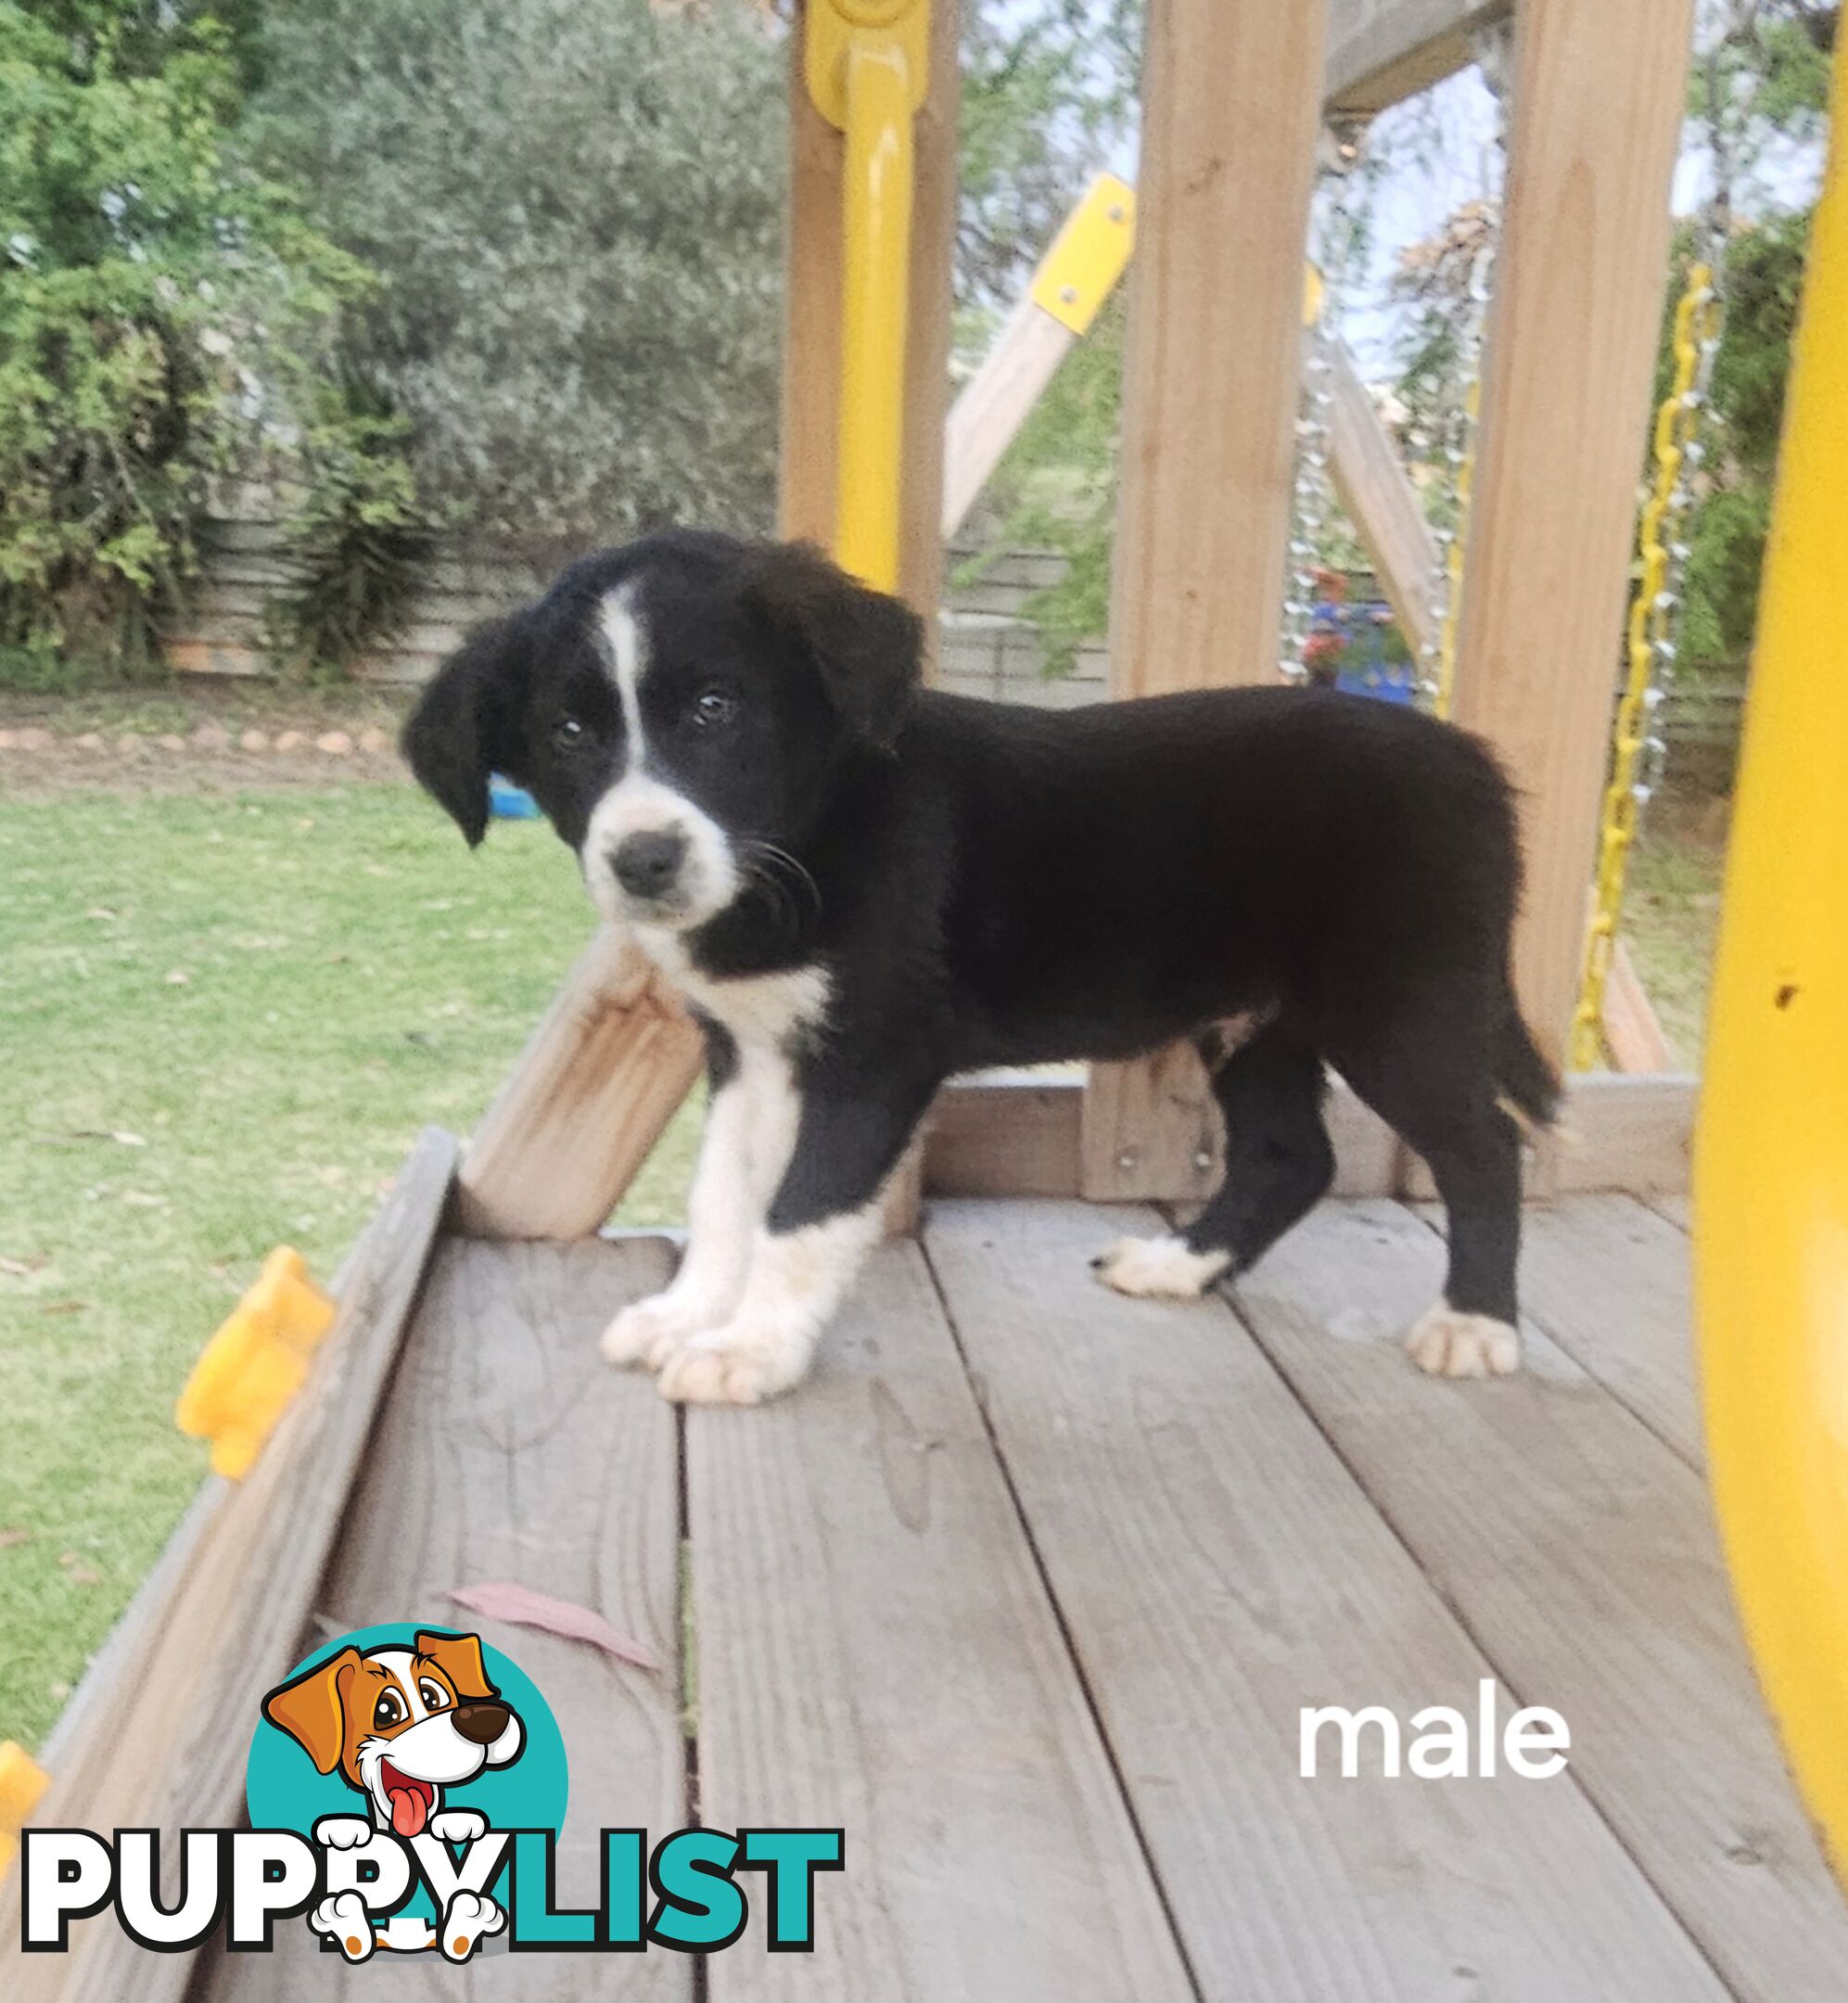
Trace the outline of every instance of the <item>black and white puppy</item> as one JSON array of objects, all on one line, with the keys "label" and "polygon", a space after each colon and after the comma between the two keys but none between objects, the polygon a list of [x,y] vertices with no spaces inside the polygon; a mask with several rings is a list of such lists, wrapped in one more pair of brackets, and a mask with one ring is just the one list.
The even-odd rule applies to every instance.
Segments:
[{"label": "black and white puppy", "polygon": [[[670,1399],[752,1404],[795,1385],[879,1230],[881,1190],[945,1078],[982,1065],[1131,1057],[1186,1035],[1199,1040],[1228,1129],[1225,1182],[1184,1233],[1117,1244],[1098,1262],[1102,1280],[1127,1294],[1191,1295],[1254,1261],[1328,1190],[1334,1164],[1321,1109],[1328,1064],[1428,1161],[1448,1212],[1451,1258],[1443,1299],[1410,1333],[1411,1356],[1429,1371],[1471,1376],[1515,1370],[1521,1123],[1550,1116],[1556,1083],[1520,1018],[1508,967],[1521,865],[1509,786],[1480,742],[1415,712],[1333,692],[1271,687],[1200,692],[1053,713],[920,689],[923,627],[903,605],[853,582],[814,549],[674,531],[578,561],[539,603],[477,633],[428,686],[403,736],[414,773],[476,843],[486,830],[491,771],[526,785],[579,860],[597,910],[633,936],[704,1026],[711,1104],[689,1207],[689,1250],[669,1289],[620,1313],[603,1338],[610,1360],[649,1366]],[[1217,1027],[1240,1016],[1258,1027],[1235,1042]]]}]

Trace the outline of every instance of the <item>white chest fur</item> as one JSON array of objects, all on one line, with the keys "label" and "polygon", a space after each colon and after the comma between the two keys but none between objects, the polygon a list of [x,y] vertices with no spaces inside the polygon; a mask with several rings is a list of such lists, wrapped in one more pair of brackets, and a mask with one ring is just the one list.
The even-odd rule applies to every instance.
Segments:
[{"label": "white chest fur", "polygon": [[742,1048],[781,1052],[824,1027],[832,983],[824,967],[813,964],[760,976],[713,979],[693,966],[679,935],[656,926],[636,926],[636,942],[682,998],[723,1027]]}]

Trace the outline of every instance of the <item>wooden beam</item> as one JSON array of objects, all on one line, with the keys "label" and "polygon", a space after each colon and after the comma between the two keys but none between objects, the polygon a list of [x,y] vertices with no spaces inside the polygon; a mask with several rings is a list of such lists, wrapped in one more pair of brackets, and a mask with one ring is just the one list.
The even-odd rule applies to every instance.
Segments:
[{"label": "wooden beam", "polygon": [[[1268,679],[1275,673],[1285,573],[1302,338],[1303,268],[1324,64],[1322,0],[1289,6],[1223,5],[1220,0],[1153,0],[1146,27],[1137,251],[1131,274],[1120,505],[1115,556],[1110,643],[1114,693],[1121,696]],[[1203,1083],[1191,1051],[1131,1065],[1094,1066],[1085,1109],[1085,1193],[1098,1199],[1142,1199],[1192,1175],[1203,1194],[1212,1158],[1199,1142]]]},{"label": "wooden beam", "polygon": [[1456,720],[1494,743],[1525,800],[1528,889],[1516,948],[1517,985],[1529,1020],[1548,1057],[1560,1058],[1579,977],[1587,887],[1591,874],[1667,259],[1670,185],[1682,118],[1693,0],[1528,0],[1517,17],[1513,118],[1500,251],[1485,359],[1483,410],[1459,643]]},{"label": "wooden beam", "polygon": [[[248,1738],[263,1693],[289,1671],[451,1195],[457,1149],[452,1137],[432,1129],[423,1136],[354,1254],[340,1291],[338,1320],[249,1474],[238,1484],[211,1476],[122,1627],[105,1646],[97,1680],[86,1679],[70,1724],[59,1727],[47,1752],[52,1784],[31,1820],[40,1828],[157,1828],[169,1837],[161,1856],[168,1904],[174,1904],[181,1858],[172,1834],[184,1828],[233,1828],[242,1820]],[[19,1871],[0,1884],[0,1936],[14,1968],[6,1992],[10,2003],[110,2003],[128,1995],[159,2003],[184,1995],[196,1972],[189,1957],[148,1954],[108,1921],[78,1930],[70,1955],[17,1958]]]},{"label": "wooden beam", "polygon": [[[1000,1071],[955,1081],[939,1095],[927,1140],[924,1183],[931,1196],[1075,1197],[1083,1193],[1082,1129],[1084,1088],[1076,1076]],[[1561,1122],[1529,1155],[1527,1193],[1534,1201],[1560,1193],[1612,1190],[1649,1195],[1686,1190],[1699,1080],[1682,1073],[1638,1076],[1589,1075],[1569,1080]],[[1338,1078],[1332,1081],[1325,1114],[1337,1161],[1333,1195],[1434,1197],[1434,1192],[1422,1164]],[[1219,1155],[1216,1127],[1209,1168],[1196,1172],[1192,1163],[1175,1167],[1171,1186],[1153,1192],[1149,1201],[1197,1203],[1217,1180]]]},{"label": "wooden beam", "polygon": [[1392,438],[1357,371],[1345,344],[1332,342],[1329,387],[1332,399],[1327,413],[1330,469],[1337,496],[1367,550],[1405,640],[1416,657],[1437,640],[1441,619],[1433,610],[1434,583],[1442,555]]},{"label": "wooden beam", "polygon": [[567,1240],[593,1233],[603,1225],[698,1076],[704,1050],[698,1031],[635,950],[611,927],[600,927],[547,1013],[469,1146],[459,1183],[458,1228],[471,1237]]},{"label": "wooden beam", "polygon": [[954,538],[1002,456],[1078,337],[1035,303],[1029,296],[1021,299],[976,371],[955,400],[946,428],[940,529],[945,542]]},{"label": "wooden beam", "polygon": [[1625,1074],[1665,1073],[1673,1068],[1673,1056],[1658,1017],[1625,943],[1617,941],[1607,977],[1601,1021],[1603,1034],[1614,1069]]},{"label": "wooden beam", "polygon": [[1472,37],[1475,31],[1510,14],[1513,0],[1331,0],[1326,88],[1329,109],[1347,112],[1382,110],[1467,67],[1473,57]]}]

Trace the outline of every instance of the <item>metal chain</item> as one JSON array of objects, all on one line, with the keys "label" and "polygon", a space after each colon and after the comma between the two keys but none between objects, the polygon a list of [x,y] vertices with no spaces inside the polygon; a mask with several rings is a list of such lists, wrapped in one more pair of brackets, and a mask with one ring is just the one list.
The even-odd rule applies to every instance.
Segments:
[{"label": "metal chain", "polygon": [[1611,776],[1604,794],[1594,906],[1571,1034],[1571,1056],[1574,1068],[1590,1069],[1603,1057],[1602,1010],[1626,885],[1628,859],[1643,810],[1661,783],[1667,746],[1657,720],[1672,683],[1676,652],[1674,635],[1688,551],[1683,536],[1691,495],[1689,480],[1704,453],[1699,436],[1722,321],[1714,267],[1703,260],[1692,266],[1675,316],[1675,370],[1672,388],[1657,413],[1653,437],[1655,477],[1638,530],[1638,574],[1627,627],[1626,674],[1613,733]]},{"label": "metal chain", "polygon": [[1322,181],[1324,198],[1318,223],[1314,283],[1319,288],[1307,338],[1303,386],[1296,426],[1296,459],[1289,549],[1290,573],[1281,643],[1280,673],[1286,682],[1302,683],[1308,678],[1307,654],[1313,632],[1320,536],[1337,505],[1331,478],[1328,413],[1332,402],[1333,344],[1338,338],[1342,295],[1357,235],[1347,199],[1356,164],[1360,160],[1367,119],[1332,121],[1326,129]]},{"label": "metal chain", "polygon": [[[1433,577],[1433,615],[1438,621],[1437,637],[1422,648],[1421,688],[1434,714],[1447,720],[1453,709],[1468,532],[1472,504],[1486,325],[1501,226],[1500,199],[1485,198],[1482,205],[1485,230],[1471,264],[1464,310],[1459,325],[1459,360],[1467,370],[1467,388],[1443,427],[1442,449],[1451,472],[1452,525],[1436,535],[1443,555]],[[1512,24],[1504,21],[1475,32],[1471,49],[1498,111],[1492,145],[1505,150],[1512,67]]]}]

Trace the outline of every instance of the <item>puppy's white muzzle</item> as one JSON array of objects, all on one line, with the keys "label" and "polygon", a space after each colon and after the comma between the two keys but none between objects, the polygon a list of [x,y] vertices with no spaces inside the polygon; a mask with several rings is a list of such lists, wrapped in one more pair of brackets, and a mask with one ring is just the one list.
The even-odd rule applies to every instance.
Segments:
[{"label": "puppy's white muzzle", "polygon": [[686,797],[646,775],[629,774],[607,791],[593,811],[580,849],[580,861],[592,899],[604,918],[618,924],[640,924],[683,931],[704,924],[732,902],[741,879],[729,839],[714,821]]}]

